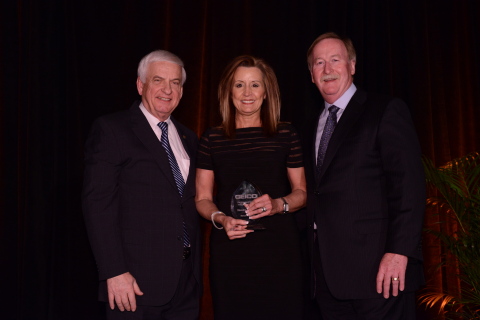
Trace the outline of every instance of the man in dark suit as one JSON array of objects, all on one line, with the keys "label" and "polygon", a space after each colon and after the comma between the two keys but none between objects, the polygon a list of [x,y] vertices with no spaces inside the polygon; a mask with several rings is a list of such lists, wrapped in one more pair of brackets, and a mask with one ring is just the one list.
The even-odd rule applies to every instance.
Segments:
[{"label": "man in dark suit", "polygon": [[197,146],[197,136],[170,116],[181,99],[186,75],[182,60],[168,51],[159,50],[149,54],[141,60],[138,69],[137,89],[142,98],[128,110],[105,116],[96,120],[86,144],[83,208],[87,229],[99,272],[100,283],[99,298],[107,303],[107,319],[198,319],[200,289],[200,241],[199,220],[194,201],[195,191],[195,158]]},{"label": "man in dark suit", "polygon": [[421,238],[425,199],[425,185],[419,145],[407,106],[401,100],[367,93],[353,85],[356,59],[355,50],[350,40],[341,38],[333,32],[319,36],[313,43],[307,54],[312,79],[326,102],[310,125],[310,130],[304,138],[308,193],[307,206],[313,271],[312,292],[319,306],[324,319],[386,319],[390,320],[401,319],[410,320],[415,318],[415,291],[423,282]]}]

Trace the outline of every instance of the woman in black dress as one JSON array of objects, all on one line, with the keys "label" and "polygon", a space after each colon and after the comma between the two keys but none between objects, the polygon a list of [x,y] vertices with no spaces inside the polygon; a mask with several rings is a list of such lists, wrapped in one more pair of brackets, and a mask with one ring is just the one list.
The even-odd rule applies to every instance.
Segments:
[{"label": "woman in black dress", "polygon": [[[197,164],[197,192],[196,199],[197,209],[204,218],[212,221],[213,225],[210,241],[210,274],[215,320],[254,319],[287,319],[296,320],[302,318],[303,293],[303,281],[301,251],[298,232],[293,215],[295,211],[303,207],[306,201],[306,187],[301,148],[297,133],[291,125],[279,122],[280,114],[280,101],[278,84],[274,72],[263,60],[249,56],[240,56],[233,60],[224,71],[219,87],[220,110],[223,119],[222,126],[209,129],[203,134],[200,143]],[[255,185],[263,194],[246,205],[246,214],[253,220],[258,220],[264,226],[265,230],[250,230],[246,220],[231,217],[231,199],[234,192],[244,180]]]}]

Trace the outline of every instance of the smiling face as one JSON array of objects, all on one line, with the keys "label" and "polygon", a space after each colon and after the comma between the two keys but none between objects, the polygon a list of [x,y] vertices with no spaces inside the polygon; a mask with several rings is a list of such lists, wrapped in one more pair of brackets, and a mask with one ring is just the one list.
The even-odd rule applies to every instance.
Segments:
[{"label": "smiling face", "polygon": [[232,95],[231,98],[236,110],[237,115],[244,116],[256,116],[260,117],[260,111],[263,101],[266,97],[265,85],[261,70],[255,67],[238,67],[234,75],[233,82],[233,86],[231,90]]},{"label": "smiling face", "polygon": [[183,93],[182,80],[182,67],[174,63],[163,61],[158,61],[149,63],[145,82],[144,84],[138,77],[137,79],[137,89],[142,98],[142,103],[148,111],[160,121],[165,121],[175,109],[178,105]]},{"label": "smiling face", "polygon": [[350,86],[353,81],[353,76],[355,73],[355,60],[349,59],[347,50],[343,42],[338,39],[327,38],[319,42],[314,48],[312,52],[312,63],[311,72],[312,82],[316,84],[325,101],[331,104],[340,98]]}]

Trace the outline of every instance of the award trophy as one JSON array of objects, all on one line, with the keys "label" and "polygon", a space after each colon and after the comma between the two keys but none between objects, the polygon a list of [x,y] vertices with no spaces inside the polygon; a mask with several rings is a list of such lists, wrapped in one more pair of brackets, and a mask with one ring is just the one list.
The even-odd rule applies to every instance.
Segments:
[{"label": "award trophy", "polygon": [[253,200],[257,198],[262,195],[261,191],[260,191],[251,183],[247,181],[242,181],[233,194],[231,200],[231,210],[232,216],[236,219],[242,219],[248,221],[247,229],[252,230],[262,230],[266,228],[258,221],[260,219],[251,219],[245,214],[246,208],[244,205],[249,203]]}]

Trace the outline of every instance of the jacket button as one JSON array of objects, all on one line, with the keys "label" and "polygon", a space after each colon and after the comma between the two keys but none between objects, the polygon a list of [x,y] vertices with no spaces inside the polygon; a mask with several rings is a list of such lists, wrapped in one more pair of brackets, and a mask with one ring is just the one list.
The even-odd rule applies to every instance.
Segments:
[{"label": "jacket button", "polygon": [[182,237],[181,236],[177,236],[177,240],[181,241],[182,239]]},{"label": "jacket button", "polygon": [[320,192],[319,191],[315,191],[314,195],[315,193],[315,196],[319,196],[320,194]]}]

